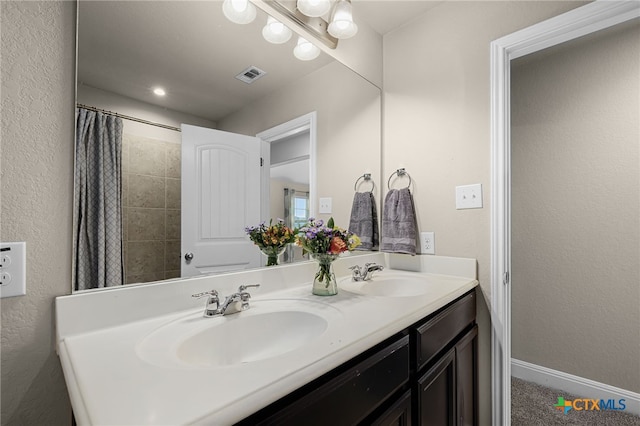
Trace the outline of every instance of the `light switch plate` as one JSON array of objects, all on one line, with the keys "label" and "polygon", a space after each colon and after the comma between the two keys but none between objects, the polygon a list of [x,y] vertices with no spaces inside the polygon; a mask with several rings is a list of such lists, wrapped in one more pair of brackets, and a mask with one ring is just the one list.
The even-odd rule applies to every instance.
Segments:
[{"label": "light switch plate", "polygon": [[26,295],[26,242],[13,242],[11,243],[0,243],[0,298]]},{"label": "light switch plate", "polygon": [[324,214],[331,214],[332,212],[332,198],[330,197],[322,197],[324,198],[319,198],[319,213]]},{"label": "light switch plate", "polygon": [[482,194],[482,184],[474,184],[470,185],[458,186],[456,188],[456,209],[470,209],[481,208],[483,207]]}]

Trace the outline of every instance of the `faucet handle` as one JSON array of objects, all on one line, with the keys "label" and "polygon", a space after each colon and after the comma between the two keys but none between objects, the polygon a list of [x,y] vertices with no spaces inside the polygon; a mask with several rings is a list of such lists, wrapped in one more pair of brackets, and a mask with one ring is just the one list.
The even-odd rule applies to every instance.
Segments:
[{"label": "faucet handle", "polygon": [[354,265],[348,268],[349,269],[353,271],[357,271],[360,272],[360,266],[356,265]]},{"label": "faucet handle", "polygon": [[207,296],[211,296],[217,299],[218,298],[218,294],[217,290],[214,289],[209,291],[195,294],[191,295],[193,296],[191,297],[200,298]]},{"label": "faucet handle", "polygon": [[240,285],[238,289],[238,292],[241,293],[246,291],[246,289],[251,288],[256,288],[260,287],[260,284],[252,284],[250,285]]}]

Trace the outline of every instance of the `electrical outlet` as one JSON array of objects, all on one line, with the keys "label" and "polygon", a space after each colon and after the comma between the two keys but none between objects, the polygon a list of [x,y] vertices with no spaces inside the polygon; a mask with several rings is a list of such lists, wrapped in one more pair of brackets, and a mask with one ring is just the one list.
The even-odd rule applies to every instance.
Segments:
[{"label": "electrical outlet", "polygon": [[0,298],[24,295],[26,294],[26,242],[18,242],[16,243],[0,243]]},{"label": "electrical outlet", "polygon": [[11,262],[11,257],[1,252],[0,253],[0,270],[2,270],[2,268],[6,268],[10,266]]},{"label": "electrical outlet", "polygon": [[420,234],[421,254],[435,254],[435,245],[434,232],[421,232]]}]

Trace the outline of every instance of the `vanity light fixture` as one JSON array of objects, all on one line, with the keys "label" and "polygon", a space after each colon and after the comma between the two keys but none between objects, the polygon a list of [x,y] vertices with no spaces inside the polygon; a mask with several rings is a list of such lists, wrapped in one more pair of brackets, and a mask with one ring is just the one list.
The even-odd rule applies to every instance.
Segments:
[{"label": "vanity light fixture", "polygon": [[300,12],[309,17],[321,17],[329,12],[331,8],[331,4],[330,0],[297,0],[297,8]]},{"label": "vanity light fixture", "polygon": [[350,0],[338,0],[333,11],[332,17],[328,27],[328,33],[339,39],[345,39],[353,37],[357,33],[358,29],[357,25],[353,21],[352,6]]},{"label": "vanity light fixture", "polygon": [[256,7],[248,0],[224,0],[222,7],[223,12],[226,18],[235,23],[240,24],[247,24],[252,22],[256,17]]},{"label": "vanity light fixture", "polygon": [[[352,37],[357,33],[358,28],[353,19],[353,11],[351,0],[332,0],[322,1],[323,7],[330,6],[325,10],[309,10],[310,6],[320,6],[321,0],[264,0],[267,4],[315,37],[331,49],[335,49],[339,39],[344,39]],[[330,16],[329,23],[326,19]],[[317,15],[321,12],[325,12],[319,15]]]},{"label": "vanity light fixture", "polygon": [[163,88],[157,87],[153,89],[153,93],[158,96],[165,96],[166,94],[166,92]]},{"label": "vanity light fixture", "polygon": [[320,49],[316,46],[302,37],[299,37],[297,44],[293,52],[295,57],[301,60],[306,61],[312,60],[318,57],[320,53]]},{"label": "vanity light fixture", "polygon": [[281,44],[287,42],[292,36],[292,32],[289,28],[279,21],[274,18],[269,16],[266,24],[262,31],[263,38],[269,42],[275,44]]}]

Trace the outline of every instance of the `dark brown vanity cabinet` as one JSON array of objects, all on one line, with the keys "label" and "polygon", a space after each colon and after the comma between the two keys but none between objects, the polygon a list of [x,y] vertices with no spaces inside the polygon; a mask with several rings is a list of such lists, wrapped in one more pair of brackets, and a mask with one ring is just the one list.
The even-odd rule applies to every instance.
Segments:
[{"label": "dark brown vanity cabinet", "polygon": [[346,363],[242,421],[238,425],[314,426],[365,425],[387,426],[432,425],[477,425],[477,327],[475,323],[475,289],[429,316]]},{"label": "dark brown vanity cabinet", "polygon": [[436,426],[445,425],[472,426],[477,424],[477,398],[476,389],[477,377],[476,364],[477,342],[477,326],[474,326],[458,343],[443,356],[417,380],[416,394],[418,400],[416,417],[420,420],[419,424]]},{"label": "dark brown vanity cabinet", "polygon": [[412,329],[415,343],[416,367],[416,384],[414,388],[416,405],[415,416],[420,425],[444,426],[449,425],[464,426],[477,424],[477,325],[475,325],[476,307],[475,293],[469,293]]}]

